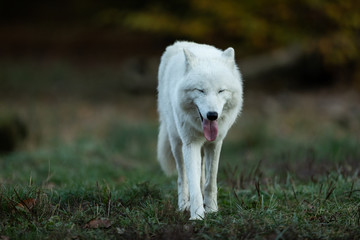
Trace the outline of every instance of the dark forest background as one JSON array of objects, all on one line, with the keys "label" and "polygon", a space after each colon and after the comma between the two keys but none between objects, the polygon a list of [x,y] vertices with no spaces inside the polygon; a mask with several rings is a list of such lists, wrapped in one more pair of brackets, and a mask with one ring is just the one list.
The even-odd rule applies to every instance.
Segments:
[{"label": "dark forest background", "polygon": [[7,59],[32,58],[36,61],[45,61],[53,59],[67,59],[81,65],[88,63],[104,64],[111,62],[117,64],[129,63],[125,68],[134,67],[151,72],[145,73],[146,83],[140,82],[127,88],[151,91],[156,85],[156,70],[150,70],[158,63],[148,60],[152,57],[159,58],[165,47],[177,40],[189,40],[211,44],[221,48],[233,45],[241,69],[248,80],[247,86],[270,90],[287,89],[297,90],[324,87],[336,87],[360,89],[360,61],[359,57],[360,41],[360,23],[359,2],[354,0],[343,1],[339,0],[330,1],[320,0],[316,1],[304,0],[294,2],[289,0],[265,1],[243,1],[227,0],[223,1],[185,0],[166,1],[162,0],[138,1],[23,1],[1,1],[0,6],[0,58]]},{"label": "dark forest background", "polygon": [[[360,0],[238,0],[107,0],[41,1],[0,1],[0,239],[286,239],[360,239],[360,27]],[[204,221],[188,223],[188,214],[177,211],[176,177],[166,178],[156,160],[158,121],[156,101],[157,72],[163,50],[178,39],[210,44],[222,49],[233,46],[244,81],[244,104],[241,116],[228,133],[223,145],[218,177],[220,213],[207,215]]]}]

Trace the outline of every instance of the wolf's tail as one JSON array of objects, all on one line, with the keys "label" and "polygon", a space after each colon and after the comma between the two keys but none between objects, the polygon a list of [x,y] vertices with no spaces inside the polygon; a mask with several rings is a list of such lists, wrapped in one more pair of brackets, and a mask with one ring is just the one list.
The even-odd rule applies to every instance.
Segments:
[{"label": "wolf's tail", "polygon": [[159,134],[158,138],[157,155],[158,160],[163,170],[167,176],[173,175],[174,174],[176,169],[176,165],[175,160],[172,153],[169,139],[166,127],[164,123],[161,123],[160,126]]}]

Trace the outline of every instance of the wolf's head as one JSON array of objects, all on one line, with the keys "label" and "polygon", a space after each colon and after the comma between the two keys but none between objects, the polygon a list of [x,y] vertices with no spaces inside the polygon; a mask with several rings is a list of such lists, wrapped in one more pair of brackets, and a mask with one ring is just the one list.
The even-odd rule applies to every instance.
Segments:
[{"label": "wolf's head", "polygon": [[190,51],[184,48],[185,63],[185,77],[183,86],[181,87],[183,100],[181,105],[197,122],[201,127],[205,137],[208,141],[212,141],[216,140],[218,133],[218,123],[232,121],[231,125],[240,110],[242,103],[242,93],[241,76],[239,71],[236,66],[234,58],[234,48],[228,48],[218,56],[202,58],[195,55]]}]

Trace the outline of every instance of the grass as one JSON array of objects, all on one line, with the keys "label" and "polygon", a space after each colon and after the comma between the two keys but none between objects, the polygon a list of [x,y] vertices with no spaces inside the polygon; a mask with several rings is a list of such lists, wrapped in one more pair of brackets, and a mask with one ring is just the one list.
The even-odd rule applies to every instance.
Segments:
[{"label": "grass", "polygon": [[[117,82],[123,74],[114,67],[86,68],[85,73],[72,65],[53,62],[49,65],[8,62],[3,60],[0,64],[1,76],[4,80],[1,90],[0,114],[13,113],[20,116],[29,127],[29,135],[25,143],[12,153],[0,156],[0,239],[238,239],[360,239],[360,233],[360,112],[357,97],[318,95],[281,95],[275,96],[251,95],[246,90],[244,114],[229,133],[222,150],[218,179],[219,191],[219,213],[208,214],[203,221],[189,221],[189,213],[177,212],[176,177],[166,178],[156,161],[157,116],[154,97],[139,96],[131,98],[115,96],[121,87]],[[32,99],[40,93],[41,99]],[[348,103],[342,104],[343,99],[348,99]]]},{"label": "grass", "polygon": [[[2,183],[0,191],[0,234],[11,239],[186,239],[290,239],[344,239],[360,237],[360,183],[358,167],[359,152],[356,147],[356,138],[320,137],[316,146],[303,146],[299,149],[300,142],[285,141],[279,137],[270,143],[264,135],[257,140],[250,139],[248,145],[243,143],[247,141],[246,136],[238,142],[232,141],[225,143],[219,175],[219,213],[206,216],[205,221],[188,222],[189,214],[177,212],[176,203],[176,178],[166,178],[160,171],[155,160],[156,125],[144,123],[140,125],[124,124],[111,126],[102,140],[84,136],[71,143],[55,142],[42,149],[15,152],[1,157],[0,168]],[[24,201],[30,199],[36,200],[34,206],[27,207]],[[100,224],[93,228],[88,226],[94,219]],[[332,149],[338,149],[336,158]],[[110,221],[110,224],[102,226],[105,221]],[[254,155],[248,155],[252,152],[258,152]],[[287,163],[287,168],[281,165]],[[328,158],[332,160],[324,162]]]}]

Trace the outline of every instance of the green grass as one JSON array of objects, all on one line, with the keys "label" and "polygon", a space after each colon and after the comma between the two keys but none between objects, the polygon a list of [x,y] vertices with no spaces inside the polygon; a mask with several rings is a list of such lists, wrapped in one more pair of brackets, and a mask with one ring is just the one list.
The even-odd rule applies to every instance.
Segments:
[{"label": "green grass", "polygon": [[[69,143],[58,140],[32,150],[22,150],[0,157],[0,236],[6,236],[14,239],[216,239],[360,239],[360,215],[359,140],[354,136],[325,133],[309,141],[294,138],[289,140],[266,131],[256,131],[260,126],[244,126],[249,130],[236,140],[225,141],[219,173],[219,213],[207,215],[203,221],[188,221],[189,214],[177,211],[176,177],[166,178],[160,170],[155,158],[157,125],[145,123],[139,124],[120,123],[111,125],[100,139],[86,134]],[[109,220],[111,226],[92,228],[86,227],[92,219]],[[33,208],[21,208],[16,205],[30,198],[37,200]],[[253,128],[253,135],[248,127]]]},{"label": "green grass", "polygon": [[[302,101],[293,96],[272,96],[252,95],[245,92],[244,112],[239,121],[231,130],[223,146],[218,177],[219,195],[219,213],[207,215],[203,221],[189,221],[189,213],[177,212],[176,177],[167,178],[161,171],[156,159],[157,124],[154,97],[140,96],[129,98],[124,74],[116,65],[82,66],[63,61],[42,62],[30,60],[0,61],[1,97],[0,114],[16,113],[29,126],[29,136],[23,146],[16,151],[6,155],[0,155],[0,240],[9,239],[360,239],[360,150],[359,127],[360,117],[356,103],[340,107],[350,111],[336,115],[336,111],[328,113],[325,109],[331,109],[333,103],[342,103],[341,96],[330,102],[327,96],[301,96]],[[36,201],[34,206],[27,208],[18,205]],[[96,220],[106,226],[88,227]]]}]

